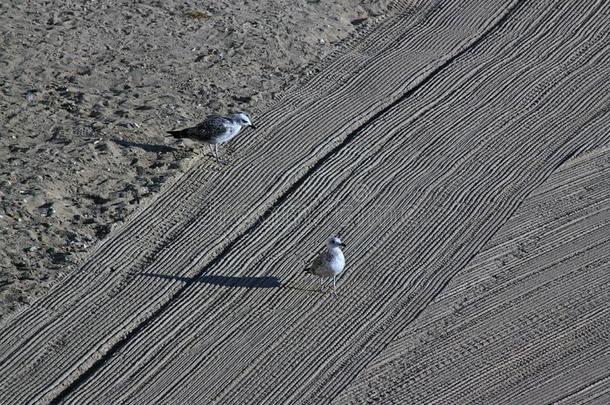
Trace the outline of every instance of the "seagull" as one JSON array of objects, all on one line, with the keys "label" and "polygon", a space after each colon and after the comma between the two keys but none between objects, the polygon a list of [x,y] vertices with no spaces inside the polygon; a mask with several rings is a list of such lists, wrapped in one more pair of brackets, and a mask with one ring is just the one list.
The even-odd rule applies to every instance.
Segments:
[{"label": "seagull", "polygon": [[187,138],[201,142],[208,143],[213,154],[218,162],[222,163],[218,155],[218,144],[222,144],[227,142],[236,136],[240,132],[243,127],[248,127],[255,128],[247,114],[240,112],[226,116],[214,115],[207,116],[204,121],[197,125],[186,129],[167,131],[171,136],[178,139]]},{"label": "seagull", "polygon": [[320,289],[322,292],[322,278],[333,277],[333,292],[336,297],[336,276],[343,272],[345,264],[345,259],[343,253],[340,248],[346,246],[341,240],[339,235],[332,235],[327,241],[327,249],[318,256],[312,263],[310,267],[304,270],[306,272],[320,277]]}]

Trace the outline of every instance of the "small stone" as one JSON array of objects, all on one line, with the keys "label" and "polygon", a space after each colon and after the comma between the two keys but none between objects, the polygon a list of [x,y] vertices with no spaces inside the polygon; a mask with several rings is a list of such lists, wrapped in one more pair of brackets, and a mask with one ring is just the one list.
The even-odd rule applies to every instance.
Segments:
[{"label": "small stone", "polygon": [[357,18],[350,21],[351,24],[354,25],[358,25],[364,22],[368,19],[367,17],[363,17],[361,18]]},{"label": "small stone", "polygon": [[34,102],[36,98],[36,95],[34,91],[28,91],[26,94],[26,100],[30,103]]},{"label": "small stone", "polygon": [[127,128],[139,128],[139,126],[137,123],[130,121],[122,121],[118,123],[118,127],[119,126]]},{"label": "small stone", "polygon": [[57,12],[54,12],[47,22],[48,25],[57,25],[61,24],[61,21]]}]

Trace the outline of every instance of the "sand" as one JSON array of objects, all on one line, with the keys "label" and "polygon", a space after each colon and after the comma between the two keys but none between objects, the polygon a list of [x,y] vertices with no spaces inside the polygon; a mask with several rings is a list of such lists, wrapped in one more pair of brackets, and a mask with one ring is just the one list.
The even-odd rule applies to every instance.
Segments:
[{"label": "sand", "polygon": [[[429,2],[398,3],[347,41],[296,86],[285,88],[255,115],[259,129],[230,143],[230,165],[218,166],[208,157],[193,157],[126,218],[80,257],[80,262],[45,294],[7,315],[0,324],[0,395],[12,403],[389,403],[496,403],[603,402],[607,396],[608,308],[608,220],[610,121],[610,46],[603,40],[610,32],[610,5],[496,0],[482,4]],[[315,256],[328,234],[339,231],[346,243],[347,268],[338,285],[339,298],[316,291],[317,281],[303,275],[302,268]]]},{"label": "sand", "polygon": [[244,110],[256,115],[275,100],[284,88],[316,70],[320,60],[341,48],[341,40],[364,29],[387,9],[388,1],[352,0],[335,2],[275,1],[259,5],[225,1],[202,4],[198,2],[59,2],[9,1],[0,6],[0,24],[3,28],[0,58],[0,119],[3,125],[0,145],[0,318],[48,289],[52,283],[78,265],[86,252],[139,206],[198,159],[206,159],[164,137],[165,131],[196,123],[208,114]]},{"label": "sand", "polygon": [[365,403],[373,398],[402,403],[425,403],[432,399],[439,403],[479,403],[512,404],[605,402],[608,398],[609,331],[610,270],[610,148],[604,148],[570,159],[524,201],[521,206],[473,259],[426,308],[338,397],[334,403]]}]

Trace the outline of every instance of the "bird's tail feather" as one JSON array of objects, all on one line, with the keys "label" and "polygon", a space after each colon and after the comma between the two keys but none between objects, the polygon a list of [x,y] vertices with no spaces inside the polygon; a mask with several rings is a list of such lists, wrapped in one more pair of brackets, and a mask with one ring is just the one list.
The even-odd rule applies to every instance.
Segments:
[{"label": "bird's tail feather", "polygon": [[167,131],[168,134],[173,137],[179,139],[187,137],[187,131],[183,129],[184,130],[179,130]]}]

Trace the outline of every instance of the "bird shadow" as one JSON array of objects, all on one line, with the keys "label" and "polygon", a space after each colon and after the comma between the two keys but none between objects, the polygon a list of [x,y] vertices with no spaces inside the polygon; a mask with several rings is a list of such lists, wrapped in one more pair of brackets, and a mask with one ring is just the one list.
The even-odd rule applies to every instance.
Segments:
[{"label": "bird shadow", "polygon": [[164,153],[175,152],[179,150],[175,148],[170,146],[164,145],[150,144],[134,142],[120,139],[112,139],[113,142],[121,146],[131,148],[139,148],[147,152],[151,152]]},{"label": "bird shadow", "polygon": [[312,281],[305,280],[303,281],[295,281],[286,283],[281,286],[287,290],[292,290],[308,292],[316,293],[324,295],[325,294],[332,291],[332,286],[329,287],[327,281],[323,282],[322,288],[321,290],[317,280],[311,279]]},{"label": "bird shadow", "polygon": [[259,277],[250,277],[246,276],[240,277],[212,275],[204,275],[197,277],[186,277],[149,273],[139,273],[140,276],[151,277],[169,280],[180,281],[189,284],[199,283],[226,287],[233,288],[245,288],[249,289],[268,288],[281,288],[282,285],[279,279],[280,278],[267,276]]}]

